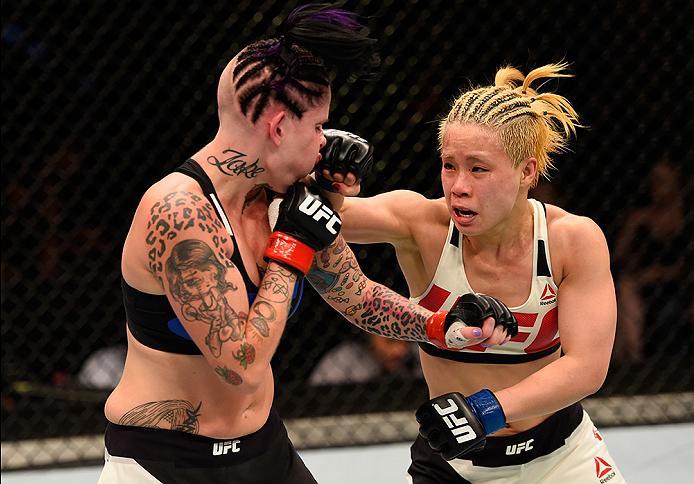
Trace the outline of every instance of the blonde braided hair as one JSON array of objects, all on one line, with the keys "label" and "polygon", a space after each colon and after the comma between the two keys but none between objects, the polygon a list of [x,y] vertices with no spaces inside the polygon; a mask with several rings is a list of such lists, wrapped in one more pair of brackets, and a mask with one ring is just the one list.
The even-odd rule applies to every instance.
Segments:
[{"label": "blonde braided hair", "polygon": [[531,87],[532,83],[539,79],[550,78],[573,77],[563,72],[568,67],[567,63],[561,62],[556,64],[550,64],[534,69],[526,76],[516,68],[508,66],[500,68],[496,73],[494,85],[477,88],[461,93],[455,100],[446,118],[439,123],[439,145],[441,149],[446,129],[450,123],[476,124],[490,127],[495,131],[505,151],[514,163],[514,167],[533,156],[537,161],[537,176],[533,183],[534,187],[541,176],[547,177],[553,165],[550,155],[567,150],[569,139],[576,134],[576,128],[581,127],[577,113],[566,98],[557,94],[548,92],[540,93]]}]

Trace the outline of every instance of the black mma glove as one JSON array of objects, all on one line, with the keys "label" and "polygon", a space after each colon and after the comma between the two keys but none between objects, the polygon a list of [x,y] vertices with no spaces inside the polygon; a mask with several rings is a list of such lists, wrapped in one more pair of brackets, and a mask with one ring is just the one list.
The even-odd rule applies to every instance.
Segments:
[{"label": "black mma glove", "polygon": [[442,395],[433,399],[421,406],[416,412],[416,418],[419,424],[419,433],[429,444],[434,451],[438,452],[447,460],[451,460],[473,451],[481,449],[485,446],[486,436],[502,428],[507,424],[504,412],[495,396],[490,390],[485,389],[467,397],[455,392]]},{"label": "black mma glove", "polygon": [[[304,183],[298,182],[290,187],[279,204],[276,223],[271,225],[273,231],[270,237],[268,246],[264,254],[266,258],[273,260],[297,270],[305,275],[312,265],[314,253],[331,244],[338,236],[341,225],[340,217],[332,209],[329,202],[318,194],[314,193]],[[272,204],[267,213],[271,219],[274,215],[271,212],[276,205]]]},{"label": "black mma glove", "polygon": [[476,293],[468,293],[461,296],[453,307],[448,311],[438,311],[427,319],[427,336],[430,342],[443,349],[461,349],[452,347],[447,342],[446,333],[451,326],[458,321],[470,326],[482,327],[485,318],[492,317],[495,321],[495,325],[502,325],[510,336],[515,336],[518,332],[518,324],[516,319],[505,304],[490,296]]},{"label": "black mma glove", "polygon": [[322,173],[325,168],[332,174],[339,173],[345,176],[351,172],[359,181],[369,174],[373,163],[373,147],[364,139],[349,132],[333,129],[325,129],[324,133],[326,140],[326,144],[321,150],[322,157],[315,170],[316,180],[321,188],[334,192],[331,181],[323,177]]}]

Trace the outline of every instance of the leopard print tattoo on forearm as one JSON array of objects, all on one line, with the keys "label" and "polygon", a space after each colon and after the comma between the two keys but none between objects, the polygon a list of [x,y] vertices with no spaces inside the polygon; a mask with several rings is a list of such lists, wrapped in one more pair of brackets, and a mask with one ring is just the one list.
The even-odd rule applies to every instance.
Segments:
[{"label": "leopard print tattoo on forearm", "polygon": [[183,400],[164,400],[162,401],[149,402],[138,406],[129,411],[119,419],[118,424],[123,425],[157,428],[171,430],[176,430],[190,433],[197,434],[199,429],[199,418],[202,401],[195,408],[191,402]]},{"label": "leopard print tattoo on forearm", "polygon": [[415,341],[428,341],[426,334],[426,323],[427,317],[422,313],[422,309],[388,288],[380,285],[375,285],[366,292],[363,300],[361,313],[354,317],[355,324],[370,332],[391,338]]},{"label": "leopard print tattoo on forearm", "polygon": [[428,312],[385,286],[369,283],[360,268],[353,253],[342,237],[338,237],[335,243],[320,253],[307,278],[313,287],[336,309],[348,318],[352,323],[369,332],[391,338],[415,341],[426,341],[426,321]]}]

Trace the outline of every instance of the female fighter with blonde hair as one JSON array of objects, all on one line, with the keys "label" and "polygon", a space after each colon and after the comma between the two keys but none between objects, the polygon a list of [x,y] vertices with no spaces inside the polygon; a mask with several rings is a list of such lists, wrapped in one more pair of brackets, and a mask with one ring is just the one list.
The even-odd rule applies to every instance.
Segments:
[{"label": "female fighter with blonde hair", "polygon": [[[592,220],[528,198],[528,192],[552,166],[551,156],[562,151],[579,126],[577,113],[565,97],[530,87],[538,81],[568,76],[564,63],[541,66],[526,76],[512,66],[498,70],[494,85],[463,91],[439,126],[443,198],[432,200],[412,191],[398,190],[367,198],[345,198],[340,213],[344,223],[342,233],[348,242],[393,244],[413,301],[432,311],[450,308],[463,295],[482,292],[506,304],[518,320],[518,333],[502,346],[472,345],[456,352],[421,342],[421,362],[432,400],[416,411],[421,434],[412,446],[412,462],[409,473],[414,483],[517,482],[624,482],[604,442],[578,401],[600,389],[606,376],[615,332],[616,305],[607,244],[600,228]],[[320,175],[335,183],[341,194],[354,194],[360,174],[324,163]],[[327,150],[345,135],[326,131]],[[332,295],[329,288],[323,292],[327,300]]]}]

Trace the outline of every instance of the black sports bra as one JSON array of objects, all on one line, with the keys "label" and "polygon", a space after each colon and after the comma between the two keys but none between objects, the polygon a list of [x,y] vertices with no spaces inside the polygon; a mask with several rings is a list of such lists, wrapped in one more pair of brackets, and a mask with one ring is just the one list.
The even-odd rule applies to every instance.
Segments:
[{"label": "black sports bra", "polygon": [[[202,354],[200,350],[179,320],[165,295],[157,295],[142,292],[132,287],[121,276],[121,283],[128,327],[134,338],[145,346],[162,351],[177,354],[198,355]],[[229,220],[220,204],[213,185],[208,176],[194,160],[190,159],[173,171],[183,173],[197,181],[225,227],[230,227]],[[239,251],[235,250],[230,258],[241,274],[248,297],[249,305],[253,303],[258,289],[249,276],[244,266]],[[293,306],[288,318],[297,310],[303,293],[303,278],[300,283],[296,284],[293,296]],[[232,242],[236,248],[236,241],[232,230],[228,230]]]}]

